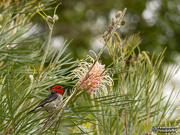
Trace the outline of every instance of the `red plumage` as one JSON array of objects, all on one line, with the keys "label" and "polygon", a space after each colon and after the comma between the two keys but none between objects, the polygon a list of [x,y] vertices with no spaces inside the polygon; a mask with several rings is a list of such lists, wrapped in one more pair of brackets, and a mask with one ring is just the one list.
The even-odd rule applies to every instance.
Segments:
[{"label": "red plumage", "polygon": [[48,111],[56,109],[61,102],[62,102],[63,96],[63,91],[65,87],[64,87],[60,85],[58,85],[54,86],[51,90],[51,93],[48,97],[43,100],[32,110],[27,113],[29,113],[34,111],[38,109],[40,109],[42,111]]}]

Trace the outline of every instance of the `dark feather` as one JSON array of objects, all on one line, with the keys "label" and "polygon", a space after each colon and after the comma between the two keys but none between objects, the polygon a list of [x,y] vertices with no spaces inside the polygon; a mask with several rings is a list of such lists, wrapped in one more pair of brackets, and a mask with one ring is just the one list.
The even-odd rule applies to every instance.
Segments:
[{"label": "dark feather", "polygon": [[48,103],[56,99],[58,96],[56,93],[52,92],[49,96],[40,102],[37,107],[42,107]]},{"label": "dark feather", "polygon": [[51,92],[51,94],[46,98],[39,103],[37,107],[36,107],[32,110],[27,113],[29,113],[34,111],[38,108],[40,107],[44,107],[46,104],[51,102],[55,100],[58,96],[55,92]]}]

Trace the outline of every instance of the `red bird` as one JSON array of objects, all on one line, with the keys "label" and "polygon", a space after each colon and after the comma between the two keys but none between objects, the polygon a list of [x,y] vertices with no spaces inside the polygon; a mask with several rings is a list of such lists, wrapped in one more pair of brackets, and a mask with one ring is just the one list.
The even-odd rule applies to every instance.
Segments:
[{"label": "red bird", "polygon": [[[40,102],[37,106],[38,107],[36,107],[32,110],[27,113],[29,113],[35,111],[37,109],[39,109],[42,111],[47,111],[48,113],[48,111],[56,109],[61,102],[62,102],[63,96],[63,91],[65,87],[66,89],[66,86],[64,86],[64,87],[60,85],[58,85],[54,86],[51,90],[51,94],[46,98]],[[39,108],[43,108],[41,109]],[[45,106],[47,107],[44,107]]]}]

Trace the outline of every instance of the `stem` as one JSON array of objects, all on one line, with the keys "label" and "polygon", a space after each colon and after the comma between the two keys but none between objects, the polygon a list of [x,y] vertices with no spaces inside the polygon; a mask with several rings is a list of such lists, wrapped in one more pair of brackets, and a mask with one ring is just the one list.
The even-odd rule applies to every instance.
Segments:
[{"label": "stem", "polygon": [[43,67],[47,56],[47,52],[48,53],[51,41],[52,34],[53,30],[54,22],[51,27],[49,26],[50,31],[49,34],[47,43],[47,47],[46,47],[45,51],[42,62],[41,61],[40,72],[41,73]]}]

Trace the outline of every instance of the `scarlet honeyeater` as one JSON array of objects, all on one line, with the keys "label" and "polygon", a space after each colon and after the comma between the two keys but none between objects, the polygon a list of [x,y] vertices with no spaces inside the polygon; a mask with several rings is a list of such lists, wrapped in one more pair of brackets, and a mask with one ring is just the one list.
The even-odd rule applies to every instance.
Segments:
[{"label": "scarlet honeyeater", "polygon": [[63,92],[64,88],[68,87],[66,86],[57,85],[53,87],[52,86],[51,93],[48,97],[43,100],[32,110],[27,113],[29,113],[34,111],[38,109],[42,110],[40,111],[45,111],[50,112],[48,111],[56,109],[61,102],[62,102],[63,98]]}]

